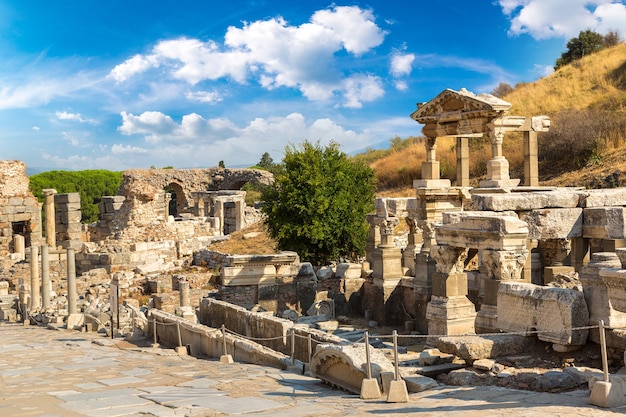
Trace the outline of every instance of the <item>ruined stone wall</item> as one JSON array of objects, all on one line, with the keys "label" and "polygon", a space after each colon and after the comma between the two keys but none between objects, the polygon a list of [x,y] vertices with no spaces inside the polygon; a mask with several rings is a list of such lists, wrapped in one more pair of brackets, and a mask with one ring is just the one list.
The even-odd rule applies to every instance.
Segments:
[{"label": "ruined stone wall", "polygon": [[28,196],[32,195],[29,190],[29,179],[26,173],[26,166],[23,162],[19,161],[0,160],[0,195],[5,196]]},{"label": "ruined stone wall", "polygon": [[7,256],[15,250],[13,243],[14,235],[19,234],[25,237],[26,246],[40,243],[42,235],[41,228],[41,210],[40,205],[29,189],[29,179],[26,173],[26,165],[19,161],[0,161],[0,256]]}]

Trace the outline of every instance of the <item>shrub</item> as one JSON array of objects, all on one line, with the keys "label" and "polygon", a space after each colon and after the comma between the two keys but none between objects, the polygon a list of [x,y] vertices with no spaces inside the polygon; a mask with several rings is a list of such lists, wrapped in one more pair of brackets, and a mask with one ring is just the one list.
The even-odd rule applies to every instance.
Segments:
[{"label": "shrub", "polygon": [[350,159],[347,155],[339,150],[338,144],[332,143],[326,147],[306,141],[298,148],[292,145],[286,148],[282,169],[276,176],[273,184],[263,189],[262,196],[263,204],[262,208],[270,236],[278,242],[279,249],[297,251],[301,258],[318,265],[325,264],[345,258],[355,259],[363,253],[368,233],[368,226],[365,215],[373,211],[375,179],[373,170],[364,163]]}]

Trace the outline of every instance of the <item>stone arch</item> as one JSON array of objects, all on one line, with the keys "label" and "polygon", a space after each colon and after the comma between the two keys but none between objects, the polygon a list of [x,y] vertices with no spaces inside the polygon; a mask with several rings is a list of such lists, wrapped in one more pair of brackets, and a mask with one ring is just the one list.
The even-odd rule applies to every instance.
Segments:
[{"label": "stone arch", "polygon": [[270,172],[256,169],[234,169],[210,168],[208,169],[160,169],[138,170],[128,170],[124,172],[119,194],[129,198],[135,198],[143,202],[153,201],[169,184],[177,184],[180,188],[180,197],[177,193],[177,205],[178,213],[185,212],[193,212],[193,201],[192,192],[203,191],[236,190],[248,182],[255,184],[270,184],[273,180],[273,176]]},{"label": "stone arch", "polygon": [[171,194],[169,202],[169,215],[176,216],[184,212],[185,208],[190,206],[190,202],[186,198],[184,190],[184,186],[176,182],[172,182],[167,185],[163,189]]}]

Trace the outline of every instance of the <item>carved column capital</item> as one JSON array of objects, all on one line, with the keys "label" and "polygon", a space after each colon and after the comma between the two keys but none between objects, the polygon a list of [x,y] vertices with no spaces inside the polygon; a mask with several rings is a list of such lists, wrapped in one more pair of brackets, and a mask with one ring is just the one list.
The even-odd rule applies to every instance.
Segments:
[{"label": "carved column capital", "polygon": [[526,249],[519,249],[510,251],[485,250],[479,251],[479,260],[487,276],[492,279],[504,281],[521,280],[521,273],[526,261],[529,251]]},{"label": "carved column capital", "polygon": [[464,263],[468,255],[468,249],[465,248],[441,245],[432,245],[430,252],[430,256],[436,261],[436,272],[444,274],[462,273],[464,269]]}]

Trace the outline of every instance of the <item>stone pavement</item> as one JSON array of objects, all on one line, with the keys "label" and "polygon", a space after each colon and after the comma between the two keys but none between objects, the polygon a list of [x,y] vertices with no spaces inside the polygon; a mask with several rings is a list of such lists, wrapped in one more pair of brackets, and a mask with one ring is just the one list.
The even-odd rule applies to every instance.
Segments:
[{"label": "stone pavement", "polygon": [[112,340],[99,335],[10,324],[0,324],[0,416],[9,417],[35,416],[39,417],[84,416],[102,417],[125,416],[270,416],[275,417],[388,415],[415,414],[426,417],[447,415],[464,417],[557,415],[562,417],[585,416],[609,416],[626,414],[626,408],[607,410],[588,405],[589,391],[584,390],[561,394],[538,393],[490,387],[448,387],[410,395],[410,403],[386,404],[385,399],[364,401],[355,396],[329,388],[315,379],[275,369],[246,364],[222,364],[216,361],[176,355],[172,349],[138,347],[120,339]]}]

